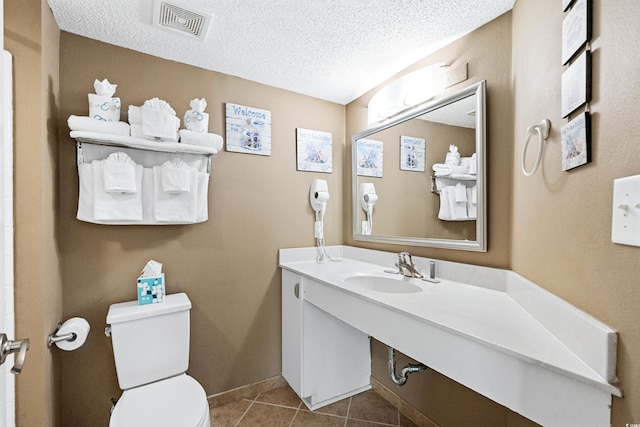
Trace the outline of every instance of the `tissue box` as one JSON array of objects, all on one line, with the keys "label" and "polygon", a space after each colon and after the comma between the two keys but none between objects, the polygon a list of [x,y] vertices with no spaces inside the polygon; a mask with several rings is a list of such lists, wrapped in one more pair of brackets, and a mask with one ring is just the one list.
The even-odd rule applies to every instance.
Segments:
[{"label": "tissue box", "polygon": [[119,97],[110,97],[94,94],[88,94],[89,108],[89,116],[95,119],[106,121],[111,121],[116,122],[120,121],[121,103]]},{"label": "tissue box", "polygon": [[138,304],[143,305],[160,303],[164,302],[165,289],[164,272],[158,276],[143,277],[139,277],[137,281]]}]

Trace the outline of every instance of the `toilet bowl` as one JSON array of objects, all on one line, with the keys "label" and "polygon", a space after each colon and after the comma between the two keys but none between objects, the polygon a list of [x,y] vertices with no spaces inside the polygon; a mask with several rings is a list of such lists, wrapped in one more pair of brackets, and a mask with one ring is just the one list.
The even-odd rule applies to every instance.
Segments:
[{"label": "toilet bowl", "polygon": [[124,391],[112,412],[109,427],[210,427],[209,407],[205,392],[201,385],[190,376],[183,374],[178,376]]}]

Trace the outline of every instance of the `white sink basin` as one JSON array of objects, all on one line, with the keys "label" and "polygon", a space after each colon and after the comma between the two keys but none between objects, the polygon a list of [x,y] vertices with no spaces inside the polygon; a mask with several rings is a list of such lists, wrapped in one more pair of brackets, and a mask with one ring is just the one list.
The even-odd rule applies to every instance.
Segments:
[{"label": "white sink basin", "polygon": [[344,279],[345,283],[349,286],[357,287],[371,291],[386,293],[414,293],[421,292],[422,288],[407,280],[397,277],[396,278],[374,275],[354,275]]}]

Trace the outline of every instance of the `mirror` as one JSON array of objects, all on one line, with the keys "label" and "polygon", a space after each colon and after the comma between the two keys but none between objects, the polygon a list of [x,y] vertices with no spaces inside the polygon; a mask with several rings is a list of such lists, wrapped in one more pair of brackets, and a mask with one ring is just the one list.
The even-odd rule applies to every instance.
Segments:
[{"label": "mirror", "polygon": [[[485,102],[485,80],[455,93],[417,106],[352,137],[352,166],[353,240],[485,252],[487,248],[486,221],[486,186],[485,155],[486,133]],[[455,165],[456,154],[448,154],[452,145],[457,147],[461,164]]]}]

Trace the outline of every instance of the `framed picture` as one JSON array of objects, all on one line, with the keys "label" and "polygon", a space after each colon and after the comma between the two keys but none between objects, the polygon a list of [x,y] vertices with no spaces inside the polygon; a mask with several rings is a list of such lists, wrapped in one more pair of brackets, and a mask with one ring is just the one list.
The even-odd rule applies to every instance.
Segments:
[{"label": "framed picture", "polygon": [[226,103],[226,151],[267,156],[271,156],[271,112],[269,111],[230,103]]},{"label": "framed picture", "polygon": [[562,170],[565,171],[581,166],[591,161],[591,121],[589,112],[584,112],[566,124],[561,129],[561,142],[562,164]]},{"label": "framed picture", "polygon": [[375,140],[362,138],[356,141],[357,147],[357,175],[362,176],[379,177],[383,177],[383,142]]},{"label": "framed picture", "polygon": [[403,170],[408,171],[425,172],[425,139],[421,138],[406,136],[400,136],[400,169]]},{"label": "framed picture", "polygon": [[561,109],[562,117],[566,117],[584,104],[590,101],[591,95],[591,59],[589,51],[585,51],[576,59],[562,75],[561,84]]},{"label": "framed picture", "polygon": [[332,133],[296,128],[297,154],[297,171],[304,171],[330,173],[332,172]]},{"label": "framed picture", "polygon": [[577,0],[573,7],[564,19],[562,25],[562,65],[567,64],[574,55],[587,44],[591,37],[592,32],[591,19],[591,0]]}]

